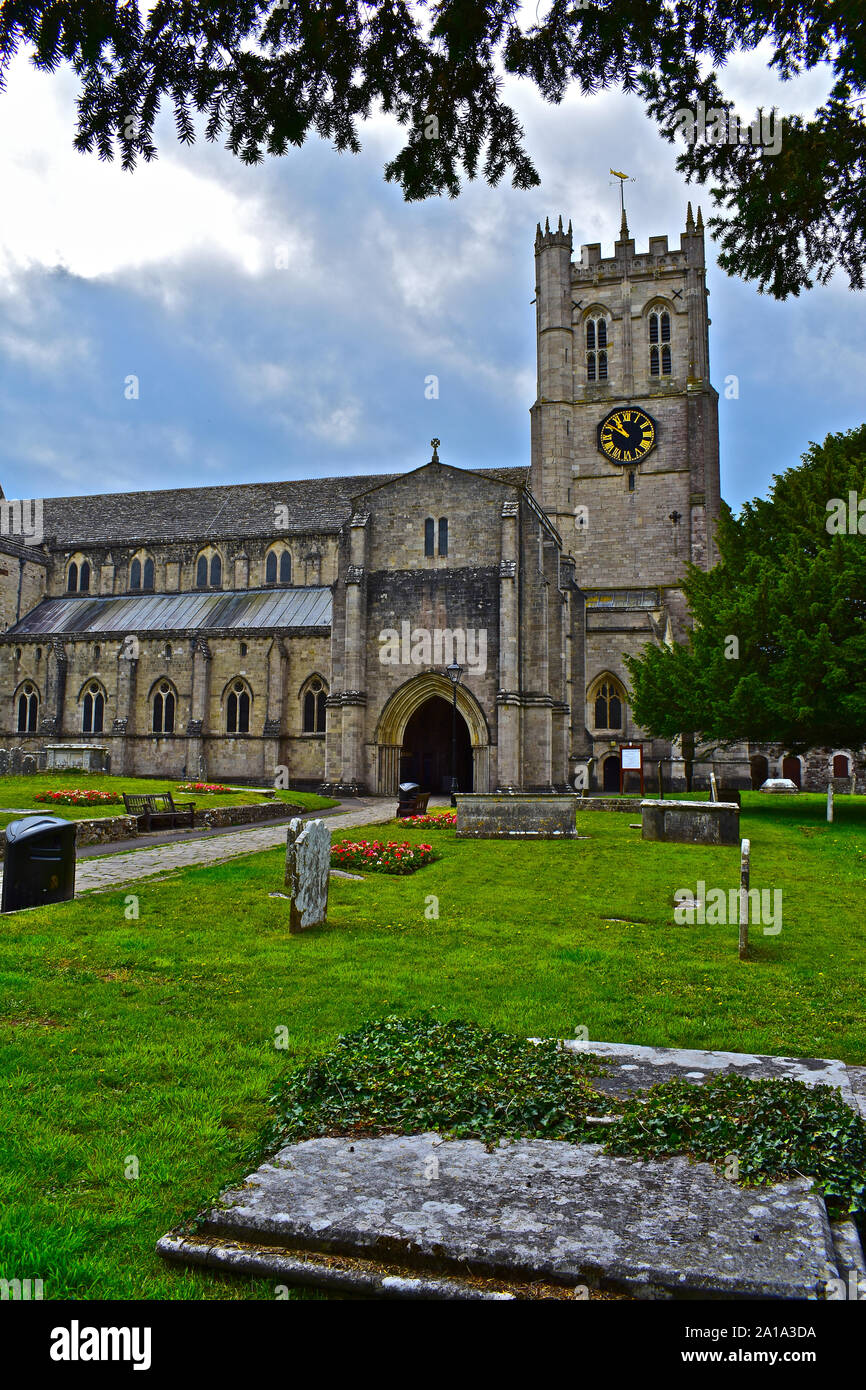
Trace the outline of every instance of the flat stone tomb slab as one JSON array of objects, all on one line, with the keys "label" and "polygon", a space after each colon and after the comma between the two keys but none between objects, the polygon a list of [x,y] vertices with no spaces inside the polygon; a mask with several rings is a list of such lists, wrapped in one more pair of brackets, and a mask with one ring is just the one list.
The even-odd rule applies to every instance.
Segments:
[{"label": "flat stone tomb slab", "polygon": [[504,839],[533,838],[542,839],[577,838],[576,819],[577,797],[572,794],[462,793],[456,796],[457,813],[456,838],[500,838]]},{"label": "flat stone tomb slab", "polygon": [[409,1267],[442,1279],[497,1276],[512,1290],[531,1280],[573,1287],[583,1284],[648,1298],[695,1297],[820,1298],[839,1273],[824,1202],[805,1178],[752,1190],[727,1181],[706,1164],[692,1164],[682,1157],[647,1162],[606,1156],[600,1146],[537,1140],[501,1144],[490,1153],[477,1140],[444,1141],[436,1134],[372,1139],[322,1138],[287,1146],[208,1212],[197,1236],[165,1236],[157,1248],[174,1261],[243,1267],[243,1249],[254,1252],[256,1274],[277,1276],[287,1267],[286,1252],[326,1252]]},{"label": "flat stone tomb slab", "polygon": [[608,1094],[621,1096],[675,1079],[701,1084],[723,1072],[732,1072],[753,1080],[794,1080],[807,1085],[825,1085],[837,1087],[845,1101],[856,1111],[858,1107],[857,1087],[853,1083],[849,1068],[841,1060],[803,1057],[790,1057],[712,1050],[684,1049],[589,1041],[565,1040],[563,1044],[568,1050],[595,1055],[605,1063],[607,1073],[593,1078],[593,1085]]}]

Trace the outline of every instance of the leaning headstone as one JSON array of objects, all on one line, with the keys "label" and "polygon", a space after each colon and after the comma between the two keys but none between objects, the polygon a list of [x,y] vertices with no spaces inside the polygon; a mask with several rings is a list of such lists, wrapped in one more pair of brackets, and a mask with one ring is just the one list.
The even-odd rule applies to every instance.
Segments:
[{"label": "leaning headstone", "polygon": [[21,770],[22,774],[27,776],[36,774],[37,769],[37,762],[35,757],[30,754],[26,754],[22,760]]},{"label": "leaning headstone", "polygon": [[304,821],[294,818],[288,826],[285,878],[285,882],[290,894],[290,931],[297,932],[326,922],[331,854],[331,833],[322,820]]},{"label": "leaning headstone", "polygon": [[827,800],[827,810],[826,817],[828,822],[832,824],[834,817],[834,791],[833,782],[828,783]]},{"label": "leaning headstone", "polygon": [[740,889],[739,900],[739,936],[738,949],[739,959],[748,959],[749,892],[750,874],[750,839],[743,839],[741,845]]},{"label": "leaning headstone", "polygon": [[8,772],[9,762],[9,752],[4,748],[0,748],[0,775],[4,775]]}]

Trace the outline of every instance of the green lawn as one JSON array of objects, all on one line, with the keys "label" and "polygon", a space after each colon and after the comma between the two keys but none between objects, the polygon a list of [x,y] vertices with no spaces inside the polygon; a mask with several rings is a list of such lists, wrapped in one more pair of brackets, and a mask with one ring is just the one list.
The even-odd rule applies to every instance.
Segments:
[{"label": "green lawn", "polygon": [[[248,788],[223,794],[177,793],[182,778],[165,780],[93,775],[71,772],[39,773],[29,776],[0,776],[0,827],[4,827],[24,813],[43,812],[69,819],[89,819],[125,815],[124,803],[83,806],[55,805],[34,800],[37,793],[73,789],[112,791],[119,797],[121,792],[150,794],[170,791],[178,801],[194,801],[198,810],[221,805],[242,805],[259,803],[264,799],[260,791]],[[307,792],[279,790],[275,794],[276,798],[312,810],[322,809],[338,804],[333,800]]]},{"label": "green lawn", "polygon": [[[860,895],[866,860],[866,804],[839,797],[835,825],[825,824],[823,797],[776,799],[745,794],[741,830],[752,839],[753,886],[783,889],[783,927],[777,936],[755,934],[753,959],[737,960],[737,926],[675,926],[672,899],[677,888],[732,887],[738,880],[738,851],[643,843],[626,813],[581,812],[578,829],[590,839],[566,843],[459,842],[452,831],[373,827],[350,836],[433,841],[443,857],[414,876],[332,880],[329,925],[292,938],[287,931],[285,901],[267,895],[283,885],[281,849],[136,887],[141,917],[127,921],[124,890],[0,919],[0,1153],[0,1276],[44,1279],[46,1297],[272,1298],[272,1287],[165,1268],[152,1251],[156,1238],[248,1169],[273,1082],[292,1064],[327,1049],[339,1033],[373,1016],[430,1009],[525,1035],[567,1036],[584,1025],[591,1039],[829,1056],[866,1064],[863,971],[866,930]],[[138,1180],[123,1176],[129,1154],[139,1159]],[[279,1028],[288,1028],[288,1050],[273,1047]]]}]

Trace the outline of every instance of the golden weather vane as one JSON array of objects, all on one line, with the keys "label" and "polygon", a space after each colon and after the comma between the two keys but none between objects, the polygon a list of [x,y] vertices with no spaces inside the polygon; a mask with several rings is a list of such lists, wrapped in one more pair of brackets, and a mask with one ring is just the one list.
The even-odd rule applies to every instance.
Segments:
[{"label": "golden weather vane", "polygon": [[621,236],[624,240],[628,238],[628,229],[624,205],[624,185],[625,181],[635,182],[635,177],[623,172],[610,168],[609,172],[620,180],[621,210]]}]

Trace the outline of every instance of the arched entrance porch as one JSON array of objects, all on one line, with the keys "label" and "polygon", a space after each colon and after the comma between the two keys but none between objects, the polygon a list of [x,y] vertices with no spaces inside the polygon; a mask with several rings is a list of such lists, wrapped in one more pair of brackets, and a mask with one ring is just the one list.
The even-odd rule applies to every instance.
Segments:
[{"label": "arched entrance porch", "polygon": [[[446,676],[432,673],[411,678],[388,699],[379,720],[376,733],[377,755],[377,791],[383,795],[395,795],[399,780],[417,781],[423,789],[437,793],[450,788],[451,750],[452,686]],[[457,686],[457,776],[460,791],[487,791],[489,787],[489,733],[484,715],[476,700],[465,687]]]}]

